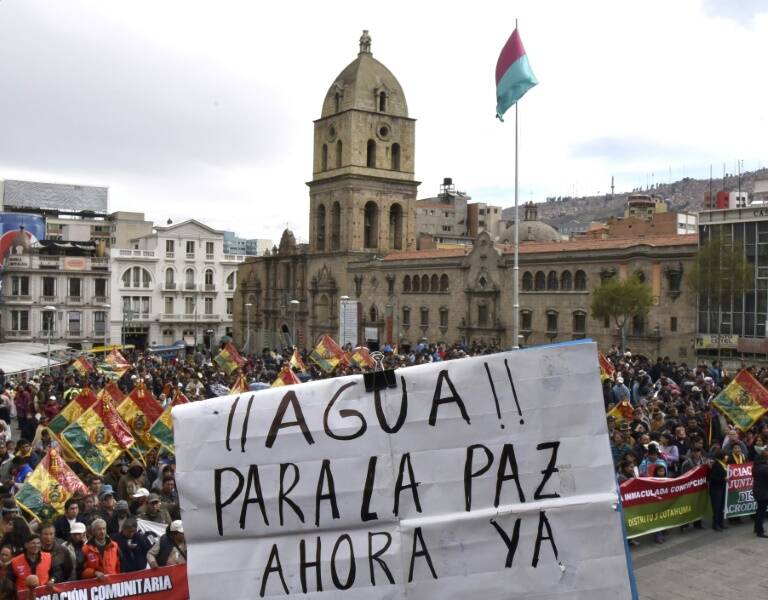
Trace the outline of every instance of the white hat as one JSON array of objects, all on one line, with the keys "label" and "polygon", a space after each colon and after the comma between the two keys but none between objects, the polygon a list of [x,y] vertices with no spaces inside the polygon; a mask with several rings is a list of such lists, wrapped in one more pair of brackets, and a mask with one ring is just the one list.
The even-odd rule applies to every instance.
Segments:
[{"label": "white hat", "polygon": [[86,528],[85,524],[80,522],[77,522],[70,526],[70,534],[85,534],[86,532]]},{"label": "white hat", "polygon": [[621,383],[620,384],[624,382],[624,379],[620,376],[616,378],[617,383]]},{"label": "white hat", "polygon": [[175,520],[170,524],[169,531],[171,532],[175,532],[184,533],[183,524],[181,520]]},{"label": "white hat", "polygon": [[149,492],[146,488],[142,487],[141,486],[132,496],[132,498],[138,498],[147,497],[149,496]]},{"label": "white hat", "polygon": [[55,395],[51,395],[50,397],[49,395],[49,400],[56,400],[56,396]]}]

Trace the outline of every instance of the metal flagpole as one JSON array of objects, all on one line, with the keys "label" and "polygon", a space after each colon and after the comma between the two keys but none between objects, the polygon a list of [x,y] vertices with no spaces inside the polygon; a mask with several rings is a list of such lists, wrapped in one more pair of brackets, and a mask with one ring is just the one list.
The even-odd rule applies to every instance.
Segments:
[{"label": "metal flagpole", "polygon": [[514,243],[513,289],[513,349],[519,349],[519,242],[519,215],[518,192],[518,110],[519,102],[515,102],[515,173],[514,196],[514,215],[515,220]]}]

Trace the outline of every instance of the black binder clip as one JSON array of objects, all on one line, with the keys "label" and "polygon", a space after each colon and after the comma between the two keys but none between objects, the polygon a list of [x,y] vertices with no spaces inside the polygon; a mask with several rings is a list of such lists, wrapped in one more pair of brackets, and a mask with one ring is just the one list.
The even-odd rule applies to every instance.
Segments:
[{"label": "black binder clip", "polygon": [[363,374],[366,392],[373,392],[382,390],[388,388],[396,388],[397,386],[394,369],[385,369],[383,363],[384,355],[379,351],[371,353],[371,357],[374,362],[374,370]]}]

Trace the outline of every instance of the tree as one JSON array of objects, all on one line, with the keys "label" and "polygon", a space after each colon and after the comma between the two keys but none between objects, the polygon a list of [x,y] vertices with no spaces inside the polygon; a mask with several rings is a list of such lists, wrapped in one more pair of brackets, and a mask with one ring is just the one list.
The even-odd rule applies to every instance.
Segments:
[{"label": "tree", "polygon": [[729,314],[734,303],[740,306],[743,295],[753,289],[755,278],[754,267],[745,257],[743,245],[738,239],[735,244],[719,235],[714,235],[698,250],[694,263],[687,276],[687,284],[699,302],[700,310],[706,310],[708,316],[712,311],[717,311],[718,335],[718,360],[720,356],[720,339],[719,334],[723,333],[722,328],[724,308]]},{"label": "tree", "polygon": [[601,320],[609,319],[615,323],[621,334],[621,351],[625,352],[625,328],[628,320],[636,316],[645,316],[653,303],[653,298],[650,286],[644,283],[636,276],[632,276],[623,280],[613,277],[602,282],[593,292],[591,304],[591,314],[593,318]]}]

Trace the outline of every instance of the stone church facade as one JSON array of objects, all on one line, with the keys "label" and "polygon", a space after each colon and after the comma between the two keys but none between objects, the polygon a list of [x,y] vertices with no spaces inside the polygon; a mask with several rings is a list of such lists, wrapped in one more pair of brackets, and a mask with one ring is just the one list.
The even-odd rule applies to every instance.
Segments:
[{"label": "stone church facade", "polygon": [[[482,233],[471,248],[417,250],[415,203],[419,182],[415,180],[415,120],[409,116],[405,95],[395,76],[370,53],[370,38],[363,32],[358,57],[339,74],[324,97],[320,118],[314,122],[313,179],[308,183],[310,200],[310,243],[298,245],[288,229],[270,254],[249,259],[238,268],[234,331],[236,344],[256,352],[264,346],[280,347],[296,338],[300,346],[311,347],[325,332],[338,339],[341,299],[358,301],[358,341],[374,340],[381,344],[414,344],[418,342],[492,341],[511,348],[513,248]],[[638,273],[651,285],[656,302],[649,315],[629,328],[628,346],[637,352],[683,359],[692,357],[695,305],[681,281],[696,252],[696,236],[663,236],[616,240],[552,241],[546,226],[526,211],[526,222],[521,222],[520,267],[521,343],[528,345],[591,337],[606,346],[618,340],[615,327],[589,317],[591,290],[604,278]]]}]

